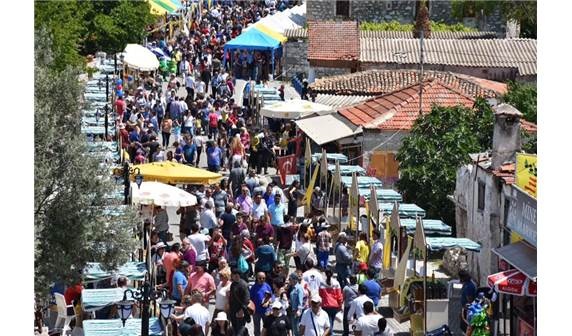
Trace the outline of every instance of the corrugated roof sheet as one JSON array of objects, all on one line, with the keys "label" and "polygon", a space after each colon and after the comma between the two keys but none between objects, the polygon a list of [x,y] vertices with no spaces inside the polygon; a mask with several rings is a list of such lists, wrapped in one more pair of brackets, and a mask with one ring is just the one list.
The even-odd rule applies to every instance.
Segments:
[{"label": "corrugated roof sheet", "polygon": [[[339,113],[355,125],[370,129],[374,128],[386,130],[410,130],[419,116],[419,85],[417,84],[390,93],[385,95],[368,100],[360,104],[339,110]],[[435,80],[432,79],[424,81],[423,88],[422,114],[426,114],[430,113],[432,105],[447,106],[455,106],[459,105],[470,107],[474,105],[474,99],[459,90]]]},{"label": "corrugated roof sheet", "polygon": [[[537,71],[536,39],[482,39],[470,40],[448,39],[426,39],[424,43],[424,63],[429,64],[437,64],[476,67],[498,67],[517,68],[521,75],[535,75]],[[360,62],[415,64],[419,63],[419,39],[397,39],[364,38],[360,40]]]},{"label": "corrugated roof sheet", "polygon": [[357,104],[371,98],[370,96],[350,95],[321,94],[316,95],[316,102],[322,104],[334,107],[335,108],[340,108]]},{"label": "corrugated roof sheet", "polygon": [[[323,93],[349,95],[382,95],[418,83],[419,79],[419,74],[417,70],[403,69],[405,70],[371,70],[342,75],[320,78],[309,86],[316,92]],[[460,89],[464,92],[474,97],[479,96],[490,98],[495,98],[507,92],[507,84],[449,72],[431,71],[424,71],[424,79],[435,78],[447,84]]]},{"label": "corrugated roof sheet", "polygon": [[[431,39],[493,39],[498,38],[497,34],[494,32],[431,32]],[[360,31],[359,33],[361,38],[376,38],[399,39],[409,39],[413,38],[413,32],[395,31]],[[308,30],[304,28],[300,28],[296,29],[286,29],[283,34],[288,38],[296,39],[299,38],[308,38]]]},{"label": "corrugated roof sheet", "polygon": [[307,58],[310,60],[333,60],[356,61],[359,59],[360,46],[358,26],[357,22],[349,21],[334,22],[333,21],[310,22],[308,33],[309,34],[308,53]]}]

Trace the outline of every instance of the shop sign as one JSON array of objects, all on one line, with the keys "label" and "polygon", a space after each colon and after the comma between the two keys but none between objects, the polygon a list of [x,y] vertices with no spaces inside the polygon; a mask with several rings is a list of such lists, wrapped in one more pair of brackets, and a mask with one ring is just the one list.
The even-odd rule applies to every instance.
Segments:
[{"label": "shop sign", "polygon": [[520,153],[516,154],[516,185],[530,195],[536,198],[537,194],[537,156],[535,155]]},{"label": "shop sign", "polygon": [[507,220],[507,227],[521,236],[529,243],[536,247],[537,245],[537,201],[528,194],[517,187],[513,186],[508,217]]}]

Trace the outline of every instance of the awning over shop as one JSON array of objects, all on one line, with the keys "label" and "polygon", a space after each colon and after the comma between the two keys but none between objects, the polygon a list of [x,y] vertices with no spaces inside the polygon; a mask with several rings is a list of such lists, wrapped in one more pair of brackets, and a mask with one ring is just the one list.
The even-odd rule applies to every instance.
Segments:
[{"label": "awning over shop", "polygon": [[[425,235],[426,234],[434,234],[450,236],[452,233],[452,228],[441,220],[427,219],[423,219],[422,222]],[[405,218],[399,220],[401,226],[405,228],[408,234],[413,234],[416,229],[416,219]]]},{"label": "awning over shop", "polygon": [[298,127],[309,137],[320,146],[327,143],[350,136],[356,135],[361,133],[361,128],[352,127],[341,119],[337,114],[327,114],[303,119],[295,121]]},{"label": "awning over shop", "polygon": [[[399,214],[400,218],[414,218],[418,216],[423,218],[426,214],[424,209],[421,208],[415,204],[403,203],[399,203]],[[379,203],[379,208],[385,213],[389,215],[393,212],[394,203]]]},{"label": "awning over shop", "polygon": [[530,296],[537,296],[537,285],[536,281],[533,281],[520,271],[516,269],[506,271],[487,276],[488,287],[495,288],[497,292],[521,296],[525,295]]},{"label": "awning over shop", "polygon": [[255,24],[254,28],[271,37],[277,40],[282,43],[286,42],[287,38],[279,32],[261,23],[256,25]]},{"label": "awning over shop", "polygon": [[481,246],[477,243],[467,238],[441,237],[426,237],[426,243],[429,250],[434,251],[446,250],[446,249],[454,247],[461,247],[474,252],[480,252]]},{"label": "awning over shop", "polygon": [[537,257],[536,250],[525,242],[521,241],[519,242],[492,249],[495,254],[523,273],[533,281],[537,281]]},{"label": "awning over shop", "polygon": [[281,47],[280,41],[256,29],[250,29],[231,40],[224,45],[224,49],[225,53],[230,50],[242,49],[251,50],[259,50],[270,51],[275,50]]},{"label": "awning over shop", "polygon": [[[141,333],[141,319],[130,318],[126,320],[125,327],[123,327],[121,319],[105,320],[84,320],[83,323],[84,336],[115,336],[119,335],[124,336],[139,336]],[[151,317],[149,320],[149,336],[157,336],[162,335],[162,328],[159,319],[155,317]]]},{"label": "awning over shop", "polygon": [[[215,173],[205,170],[173,162],[152,162],[154,163],[143,164],[135,166],[139,169],[144,178],[144,181],[156,181],[171,184],[210,184],[217,183],[222,178],[222,174]],[[134,180],[134,174],[132,174],[130,179]]]}]

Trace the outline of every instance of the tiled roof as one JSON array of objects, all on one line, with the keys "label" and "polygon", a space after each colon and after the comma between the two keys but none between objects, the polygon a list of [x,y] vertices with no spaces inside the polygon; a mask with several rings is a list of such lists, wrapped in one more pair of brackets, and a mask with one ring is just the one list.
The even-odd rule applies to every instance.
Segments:
[{"label": "tiled roof", "polygon": [[537,125],[533,123],[523,119],[520,119],[521,127],[521,129],[528,133],[537,133]]},{"label": "tiled roof", "polygon": [[[368,100],[360,104],[339,110],[339,113],[355,125],[362,126],[365,128],[375,128],[385,130],[410,130],[419,115],[419,85],[416,84],[388,94]],[[428,114],[431,110],[431,105],[448,106],[455,106],[460,105],[468,107],[473,107],[475,100],[459,90],[436,80],[430,79],[424,81],[423,88],[422,114]]]},{"label": "tiled roof", "polygon": [[359,58],[359,34],[357,22],[349,21],[333,22],[335,21],[322,21],[318,22],[310,22],[309,27],[308,60],[330,60],[357,61]]},{"label": "tiled roof", "polygon": [[[310,85],[313,90],[320,93],[338,94],[347,95],[382,95],[418,83],[419,79],[418,70],[372,70],[343,75],[320,78]],[[473,97],[481,96],[488,98],[494,98],[506,93],[507,89],[506,84],[464,75],[447,72],[431,71],[424,71],[424,79],[434,78],[454,87],[458,87],[465,93]]]},{"label": "tiled roof", "polygon": [[348,95],[319,94],[317,94],[315,103],[319,103],[337,108],[340,108],[357,104],[371,98],[370,96]]},{"label": "tiled roof", "polygon": [[[537,71],[536,39],[477,39],[471,40],[449,39],[425,39],[424,44],[424,62],[428,64],[451,65],[474,67],[496,67],[517,68],[520,75],[536,75]],[[419,63],[419,39],[393,39],[371,38],[360,38],[360,62],[415,64]]]},{"label": "tiled roof", "polygon": [[[494,39],[498,37],[495,32],[431,32],[431,39]],[[360,31],[359,33],[361,38],[376,38],[399,39],[409,39],[413,38],[413,33],[404,31]],[[304,28],[298,28],[294,29],[287,29],[283,32],[285,37],[294,39],[301,38],[301,39],[308,38],[308,30]]]}]

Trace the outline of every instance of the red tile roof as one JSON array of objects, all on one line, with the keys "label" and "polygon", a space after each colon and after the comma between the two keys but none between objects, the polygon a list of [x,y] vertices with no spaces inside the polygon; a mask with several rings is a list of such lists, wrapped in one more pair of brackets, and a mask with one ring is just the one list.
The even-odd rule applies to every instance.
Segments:
[{"label": "red tile roof", "polygon": [[[339,110],[339,113],[354,124],[366,128],[373,128],[385,130],[410,130],[417,119],[419,115],[419,85],[417,84],[387,94],[379,97],[373,98],[363,103]],[[428,114],[431,110],[431,105],[437,105],[450,107],[460,105],[467,107],[473,107],[475,100],[471,96],[467,95],[460,90],[433,79],[424,80],[423,89],[423,97],[422,114]]]},{"label": "red tile roof", "polygon": [[308,23],[309,27],[308,32],[309,37],[308,50],[308,60],[326,60],[333,61],[337,60],[352,61],[357,61],[360,55],[359,28],[357,22],[353,21],[342,21],[338,22],[330,21],[316,21]]},{"label": "red tile roof", "polygon": [[513,184],[515,181],[515,175],[516,167],[515,163],[505,163],[495,170],[491,171],[493,175],[502,179],[503,179],[506,184]]},{"label": "red tile roof", "polygon": [[528,133],[537,133],[537,125],[533,123],[523,119],[520,120],[521,125],[521,129]]},{"label": "red tile roof", "polygon": [[[323,93],[349,95],[382,95],[418,83],[419,79],[418,70],[403,69],[401,70],[371,70],[342,75],[320,78],[309,86],[316,92]],[[424,79],[434,78],[439,80],[446,84],[460,89],[465,93],[473,97],[481,96],[487,98],[496,98],[506,93],[507,89],[507,84],[455,73],[436,71],[424,71]]]}]

